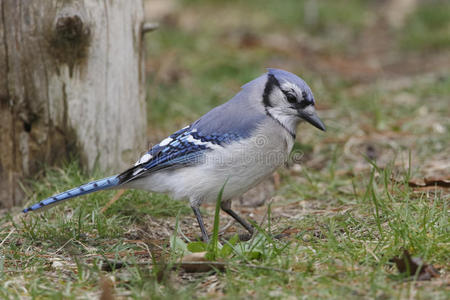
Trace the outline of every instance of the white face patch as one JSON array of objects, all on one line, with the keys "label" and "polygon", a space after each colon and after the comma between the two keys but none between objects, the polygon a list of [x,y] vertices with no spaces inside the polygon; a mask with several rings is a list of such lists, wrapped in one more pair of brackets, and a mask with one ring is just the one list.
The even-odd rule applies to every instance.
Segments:
[{"label": "white face patch", "polygon": [[302,92],[297,85],[294,84],[290,82],[283,82],[280,87],[281,87],[282,90],[287,91],[293,91],[297,96],[298,97],[302,98]]},{"label": "white face patch", "polygon": [[135,164],[135,166],[141,164],[148,162],[152,157],[153,156],[148,153],[144,154]]},{"label": "white face patch", "polygon": [[287,82],[282,82],[281,87],[284,90],[291,90],[298,91],[298,89],[297,85],[290,82],[289,82],[285,81]]},{"label": "white face patch", "polygon": [[160,142],[159,145],[160,146],[165,146],[169,144],[169,143],[173,141],[173,139],[169,137],[167,137],[167,138]]},{"label": "white face patch", "polygon": [[267,109],[268,113],[277,121],[293,136],[295,136],[296,128],[300,120],[300,118],[294,115],[293,115],[291,111],[285,107],[281,106],[277,107],[272,107]]}]

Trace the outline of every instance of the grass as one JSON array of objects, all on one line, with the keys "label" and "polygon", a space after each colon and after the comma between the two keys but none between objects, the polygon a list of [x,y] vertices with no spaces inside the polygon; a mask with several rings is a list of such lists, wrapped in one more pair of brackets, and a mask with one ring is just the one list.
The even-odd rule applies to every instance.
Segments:
[{"label": "grass", "polygon": [[[350,294],[356,297],[385,297],[439,299],[447,298],[445,289],[405,280],[390,263],[390,259],[406,249],[430,263],[445,270],[449,257],[448,195],[437,189],[428,193],[417,193],[406,185],[410,170],[394,175],[398,180],[392,183],[393,169],[392,165],[380,170],[376,165],[361,181],[354,182],[356,178],[334,175],[331,167],[321,172],[309,170],[311,181],[300,185],[288,184],[280,194],[285,194],[285,201],[273,204],[271,225],[265,223],[260,231],[278,233],[288,228],[292,235],[278,240],[264,234],[256,236],[251,243],[240,243],[234,246],[235,252],[225,260],[231,265],[224,272],[215,275],[229,298],[240,297],[282,297],[304,295],[316,298],[337,298]],[[186,298],[196,295],[205,295],[203,284],[212,274],[208,273],[182,284],[169,277],[161,281],[151,268],[133,263],[151,260],[147,255],[142,255],[142,249],[163,247],[158,259],[170,259],[168,240],[156,241],[140,236],[139,244],[131,241],[127,232],[142,221],[143,216],[138,215],[130,218],[125,205],[124,214],[120,211],[100,213],[101,206],[112,196],[107,192],[102,192],[85,198],[22,220],[6,217],[1,223],[12,222],[12,226],[3,227],[1,232],[2,248],[2,285],[0,295],[31,295],[38,298],[89,297],[97,294],[100,278],[113,275],[117,294],[137,298],[144,296]],[[126,262],[126,266],[106,273],[101,266],[105,264],[104,258],[118,259]],[[70,165],[65,169],[72,170],[71,174],[62,174],[70,180],[64,184],[79,180],[75,167]],[[281,217],[277,214],[288,206],[301,216]],[[353,192],[342,193],[340,187],[349,186],[355,184]],[[253,269],[245,266],[249,263],[269,269]],[[174,220],[175,210],[166,213]],[[305,204],[299,199],[316,199]],[[164,203],[170,207],[171,201],[165,198]],[[150,196],[149,208],[155,204]],[[247,258],[242,258],[242,253],[248,253]],[[278,268],[288,272],[277,272]]]},{"label": "grass", "polygon": [[[180,6],[148,40],[149,62],[148,90],[149,130],[155,142],[233,96],[242,84],[264,72],[265,67],[281,67],[301,75],[312,87],[328,131],[322,133],[307,125],[300,125],[294,152],[303,154],[299,165],[297,161],[280,170],[281,185],[275,192],[275,200],[264,206],[251,209],[258,233],[250,242],[233,241],[221,257],[227,266],[223,272],[194,274],[168,268],[180,259],[172,253],[179,247],[196,251],[199,229],[187,203],[174,201],[167,196],[129,190],[104,212],[102,210],[117,191],[105,191],[74,199],[40,214],[21,216],[18,208],[0,214],[0,298],[73,299],[99,297],[105,278],[112,280],[115,295],[124,298],[165,298],[181,299],[221,297],[226,298],[349,298],[448,299],[449,249],[449,192],[442,188],[414,189],[407,185],[410,178],[440,174],[448,161],[450,130],[448,102],[450,84],[448,70],[440,69],[425,73],[402,73],[403,64],[394,72],[385,71],[366,80],[349,76],[345,70],[323,69],[329,52],[335,58],[344,59],[351,51],[336,45],[349,44],[357,46],[367,25],[367,17],[375,13],[369,1],[347,1],[344,9],[330,1],[319,1],[318,16],[312,24],[304,20],[305,1],[286,1],[285,5],[278,5],[279,1],[197,1],[180,1]],[[425,61],[432,59],[422,49],[448,50],[448,44],[441,42],[445,3],[433,2],[411,14],[403,30],[409,34],[398,36],[398,43],[413,43],[407,47]],[[76,160],[59,168],[46,168],[40,176],[25,184],[29,204],[82,183],[108,174],[82,172]],[[441,277],[425,282],[412,281],[398,272],[390,260],[405,250],[440,269]],[[202,209],[206,225],[211,233],[215,217],[214,206],[207,206]],[[391,49],[389,59],[401,62],[404,55],[401,49]],[[222,227],[230,218],[221,212],[220,217]],[[241,228],[235,224],[227,233],[233,235]],[[249,207],[239,212],[248,217]],[[219,245],[229,245],[222,239]]]},{"label": "grass", "polygon": [[444,1],[429,1],[422,4],[409,19],[402,31],[403,38],[401,39],[401,43],[404,49],[409,49],[426,51],[441,50],[449,49],[450,43],[450,38],[448,33],[450,29],[450,4]]}]

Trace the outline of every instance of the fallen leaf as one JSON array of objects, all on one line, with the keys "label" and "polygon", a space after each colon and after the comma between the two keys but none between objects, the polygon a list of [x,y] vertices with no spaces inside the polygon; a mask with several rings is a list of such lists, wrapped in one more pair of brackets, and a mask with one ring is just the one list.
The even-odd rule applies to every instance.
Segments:
[{"label": "fallen leaf", "polygon": [[443,177],[426,177],[424,180],[425,184],[428,186],[433,186],[450,187],[450,175]]},{"label": "fallen leaf", "polygon": [[426,280],[440,276],[439,272],[431,265],[424,263],[422,259],[418,257],[412,257],[408,251],[404,250],[402,257],[394,257],[392,260],[396,265],[400,273],[406,273],[407,276],[414,276],[418,273],[417,280],[421,281]]},{"label": "fallen leaf", "polygon": [[225,265],[223,262],[215,261],[208,261],[206,258],[206,252],[197,252],[184,256],[181,263],[176,265],[181,268],[187,272],[193,273],[200,272],[206,272],[215,269],[222,271],[224,270]]},{"label": "fallen leaf", "polygon": [[114,292],[113,282],[110,280],[112,279],[106,278],[105,277],[101,279],[100,288],[101,286],[101,294],[99,299],[102,300],[113,300],[115,299],[114,295],[113,291]]},{"label": "fallen leaf", "polygon": [[411,187],[422,187],[426,186],[426,185],[423,179],[416,178],[412,178],[408,181],[408,185]]},{"label": "fallen leaf", "polygon": [[430,176],[422,179],[420,178],[413,178],[409,180],[408,185],[411,187],[420,187],[418,188],[425,187],[437,187],[435,186],[447,188],[450,187],[450,176]]},{"label": "fallen leaf", "polygon": [[187,255],[183,257],[182,262],[188,262],[207,261],[206,258],[206,251],[202,251],[204,252],[197,252],[190,254]]}]

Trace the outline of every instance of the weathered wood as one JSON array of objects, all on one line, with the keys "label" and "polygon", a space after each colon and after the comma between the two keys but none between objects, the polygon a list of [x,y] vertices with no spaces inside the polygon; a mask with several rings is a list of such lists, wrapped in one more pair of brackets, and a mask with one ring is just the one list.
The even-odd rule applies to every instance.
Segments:
[{"label": "weathered wood", "polygon": [[20,203],[23,198],[19,183],[22,179],[37,173],[43,164],[54,165],[69,157],[70,153],[76,153],[84,166],[90,170],[95,166],[113,171],[119,170],[130,164],[145,146],[146,117],[142,41],[143,5],[141,0],[126,1],[116,0],[105,1],[93,0],[0,0],[0,207],[8,207]]}]

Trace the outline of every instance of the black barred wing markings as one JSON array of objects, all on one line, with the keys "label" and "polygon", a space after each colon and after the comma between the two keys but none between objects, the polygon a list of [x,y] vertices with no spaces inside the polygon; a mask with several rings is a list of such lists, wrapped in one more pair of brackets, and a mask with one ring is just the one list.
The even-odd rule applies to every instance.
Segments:
[{"label": "black barred wing markings", "polygon": [[173,134],[151,149],[139,159],[135,166],[119,175],[120,183],[123,184],[135,179],[152,173],[161,169],[174,168],[201,163],[200,159],[205,152],[216,149],[220,149],[231,142],[240,138],[235,134],[208,135],[204,136],[198,133],[196,129],[191,129],[190,127],[186,127]]}]

